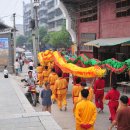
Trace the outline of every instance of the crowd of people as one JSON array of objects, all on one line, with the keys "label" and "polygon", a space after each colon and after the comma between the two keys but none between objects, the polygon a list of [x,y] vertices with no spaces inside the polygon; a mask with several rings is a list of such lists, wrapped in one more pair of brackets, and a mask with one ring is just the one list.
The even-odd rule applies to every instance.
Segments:
[{"label": "crowd of people", "polygon": [[[117,85],[115,84],[105,95],[104,91],[105,87],[105,82],[104,78],[97,78],[91,85],[87,85],[86,80],[79,77],[74,76],[73,79],[72,95],[73,105],[73,110],[74,116],[76,120],[76,130],[94,130],[94,126],[97,116],[97,114],[103,113],[104,108],[104,104],[108,104],[109,109],[110,113],[110,117],[108,118],[111,122],[112,124],[109,129],[109,130],[113,130],[112,129],[113,126],[117,127],[118,130],[126,130],[130,129],[130,114],[125,114],[130,111],[130,110],[129,106],[128,108],[129,100],[127,96],[120,96],[120,92],[117,89]],[[43,86],[43,89],[41,93],[42,103],[43,107],[43,111],[47,111],[51,112],[51,105],[56,102],[60,111],[65,110],[66,112],[67,108],[67,99],[66,101],[68,86],[69,78],[69,74],[65,73],[64,73],[56,66],[45,66],[44,68],[39,65],[37,68],[37,70],[42,68],[42,70],[37,76],[39,85]],[[126,122],[123,122],[125,118]],[[95,103],[93,102],[94,100],[95,98]]]},{"label": "crowd of people", "polygon": [[[104,104],[107,104],[109,108],[110,113],[110,117],[107,118],[111,121],[111,125],[108,129],[108,130],[112,130],[113,127],[117,127],[117,130],[129,130],[130,128],[130,101],[128,97],[126,96],[120,96],[120,91],[117,90],[117,84],[113,85],[111,89],[106,93],[104,92],[105,86],[105,82],[104,78],[98,78],[94,80],[95,81],[90,84],[88,84],[85,79],[79,77],[73,76],[72,89],[73,112],[75,118],[76,124],[76,130],[94,130],[94,125],[96,121],[97,115],[98,114],[103,113],[104,108]],[[49,111],[51,114],[51,105],[55,103],[57,103],[57,104],[59,111],[67,111],[67,95],[69,80],[70,75],[67,73],[63,73],[61,69],[52,62],[51,62],[43,67],[39,63],[36,69],[37,73],[37,75],[33,76],[34,65],[32,60],[31,60],[28,65],[29,70],[28,74],[29,78],[27,80],[28,84],[29,84],[36,87],[36,83],[41,89],[40,93],[38,95],[42,100],[42,107],[43,105],[42,111]],[[15,71],[17,76],[20,68],[20,72],[21,70],[22,72],[22,66],[20,67],[20,61],[22,64],[22,59],[16,59],[15,66]],[[6,74],[6,67],[5,69],[5,76]]]}]

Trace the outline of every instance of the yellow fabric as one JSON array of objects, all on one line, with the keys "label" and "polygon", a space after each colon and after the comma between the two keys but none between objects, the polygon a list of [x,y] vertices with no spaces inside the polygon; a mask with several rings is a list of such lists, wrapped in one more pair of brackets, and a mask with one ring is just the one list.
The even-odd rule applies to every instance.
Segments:
[{"label": "yellow fabric", "polygon": [[53,84],[54,85],[56,80],[58,79],[58,75],[57,74],[52,72],[49,76],[48,78],[48,82],[52,85]]},{"label": "yellow fabric", "polygon": [[61,94],[65,94],[67,91],[67,80],[64,78],[60,78],[56,80],[55,85],[55,94],[58,94],[56,95]]},{"label": "yellow fabric", "polygon": [[42,73],[43,77],[43,82],[45,82],[43,83],[48,82],[48,78],[50,73],[50,70],[44,70]]},{"label": "yellow fabric", "polygon": [[[94,93],[92,87],[89,87],[88,90],[89,90],[89,94],[87,99],[91,101],[93,101],[94,95]],[[78,99],[78,102],[82,100],[82,97],[80,92]]]},{"label": "yellow fabric", "polygon": [[42,66],[38,66],[36,69],[37,73],[42,73],[43,71],[43,67]]},{"label": "yellow fabric", "polygon": [[91,101],[87,100],[83,100],[79,102],[76,106],[75,114],[76,124],[76,130],[86,130],[86,129],[80,127],[81,124],[91,124],[92,126],[91,128],[87,129],[88,130],[94,130],[94,125],[97,115],[96,106]]},{"label": "yellow fabric", "polygon": [[103,77],[105,75],[106,71],[105,69],[102,69],[98,66],[87,67],[87,68],[80,67],[76,65],[71,63],[67,63],[65,59],[56,51],[54,52],[53,53],[54,57],[54,61],[57,66],[64,72],[66,73],[70,73],[74,75],[75,76],[85,78],[90,78],[99,77]]},{"label": "yellow fabric", "polygon": [[75,105],[78,101],[79,93],[81,92],[82,88],[82,86],[78,84],[74,85],[72,89],[72,94],[73,102]]},{"label": "yellow fabric", "polygon": [[38,84],[41,85],[43,84],[43,77],[42,73],[38,73],[37,76],[38,82],[39,80]]},{"label": "yellow fabric", "polygon": [[58,107],[61,108],[62,108],[63,104],[65,107],[67,104],[66,98],[67,90],[67,82],[65,78],[58,78],[55,83],[54,88],[54,92],[57,99]]},{"label": "yellow fabric", "polygon": [[58,78],[58,75],[57,74],[52,72],[49,76],[48,79],[49,84],[50,82],[50,89],[52,90],[52,94],[51,98],[53,101],[56,100],[55,94],[54,91],[54,86],[55,82]]},{"label": "yellow fabric", "polygon": [[57,99],[56,97],[57,101],[57,102],[59,109],[62,109],[63,106],[67,106],[66,93],[64,94],[57,95]]}]

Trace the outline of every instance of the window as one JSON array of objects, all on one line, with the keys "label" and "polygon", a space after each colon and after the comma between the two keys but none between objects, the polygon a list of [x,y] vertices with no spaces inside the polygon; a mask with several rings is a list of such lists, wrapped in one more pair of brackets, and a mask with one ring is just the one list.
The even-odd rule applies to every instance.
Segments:
[{"label": "window", "polygon": [[97,20],[97,0],[91,0],[93,1],[88,1],[87,3],[80,5],[80,22],[86,22],[93,21]]},{"label": "window", "polygon": [[53,0],[47,4],[48,9],[50,9],[54,7],[54,0]]},{"label": "window", "polygon": [[55,22],[50,22],[48,25],[49,30],[50,29],[55,28]]},{"label": "window", "polygon": [[56,21],[56,26],[60,26],[63,25],[64,21],[65,20],[61,19]]},{"label": "window", "polygon": [[94,33],[81,33],[81,39],[80,44],[81,42],[80,46],[80,50],[83,51],[93,51],[93,47],[91,46],[86,46],[83,44],[96,39],[96,34]]},{"label": "window", "polygon": [[55,12],[54,11],[50,13],[48,13],[48,20],[50,20],[54,18],[55,16]]},{"label": "window", "polygon": [[62,12],[60,8],[59,8],[55,10],[55,15],[58,16],[62,15]]},{"label": "window", "polygon": [[130,0],[115,0],[116,6],[116,17],[123,17],[130,16]]}]

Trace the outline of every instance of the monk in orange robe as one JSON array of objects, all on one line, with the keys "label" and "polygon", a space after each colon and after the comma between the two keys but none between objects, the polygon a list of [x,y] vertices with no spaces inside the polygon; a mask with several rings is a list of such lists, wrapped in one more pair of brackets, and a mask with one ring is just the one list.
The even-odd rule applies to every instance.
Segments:
[{"label": "monk in orange robe", "polygon": [[[88,98],[87,99],[91,101],[93,101],[94,97],[94,92],[91,86],[87,86],[86,82],[82,82],[81,85],[83,89],[87,89],[89,92]],[[81,91],[78,98],[78,102],[82,100]]]},{"label": "monk in orange robe", "polygon": [[48,78],[50,73],[50,69],[49,71],[48,66],[45,66],[45,70],[42,72],[43,78],[43,83],[44,83],[48,82]]},{"label": "monk in orange robe", "polygon": [[58,78],[58,76],[55,72],[55,69],[53,68],[51,73],[50,74],[48,78],[48,82],[50,83],[50,88],[52,91],[52,95],[51,97],[53,104],[56,100],[55,93],[54,92],[54,88],[55,82]]},{"label": "monk in orange robe", "polygon": [[76,84],[75,83],[72,89],[72,96],[74,107],[78,101],[79,93],[81,92],[82,88],[82,87],[80,83],[81,83],[81,79],[79,78],[77,78],[75,82]]},{"label": "monk in orange robe", "polygon": [[96,120],[97,114],[96,108],[95,104],[87,99],[89,94],[89,91],[84,89],[81,91],[81,95],[83,99],[83,100],[79,102],[76,106],[75,114],[76,124],[76,130],[94,130],[94,124]]},{"label": "monk in orange robe", "polygon": [[60,73],[58,74],[59,78],[55,81],[54,90],[54,92],[56,97],[58,106],[60,110],[61,112],[62,110],[63,105],[66,112],[67,108],[67,102],[66,98],[67,92],[67,84],[68,84],[66,79],[62,77],[62,73]]}]

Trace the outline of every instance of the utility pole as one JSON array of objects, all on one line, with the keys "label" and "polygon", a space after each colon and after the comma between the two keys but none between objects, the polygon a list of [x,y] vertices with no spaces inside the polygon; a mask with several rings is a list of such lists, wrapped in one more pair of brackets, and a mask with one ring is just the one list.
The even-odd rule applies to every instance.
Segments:
[{"label": "utility pole", "polygon": [[[37,55],[36,48],[35,35],[35,28],[36,27],[32,28],[32,37],[33,47],[34,61],[34,66],[38,65],[37,64]],[[34,18],[34,14],[33,5],[33,1],[32,0],[30,1],[31,3],[31,19],[33,22]]]},{"label": "utility pole", "polygon": [[14,64],[16,60],[16,27],[15,22],[16,14],[14,12],[13,17],[13,29],[14,27],[13,32],[13,37],[14,49]]},{"label": "utility pole", "polygon": [[31,1],[31,14],[32,22],[34,22],[34,28],[32,28],[32,33],[33,45],[34,59],[34,65],[37,66],[38,60],[37,55],[39,51],[39,35],[38,20],[38,9],[40,2],[39,4],[39,0],[33,0],[35,1],[31,0],[30,3]]}]

